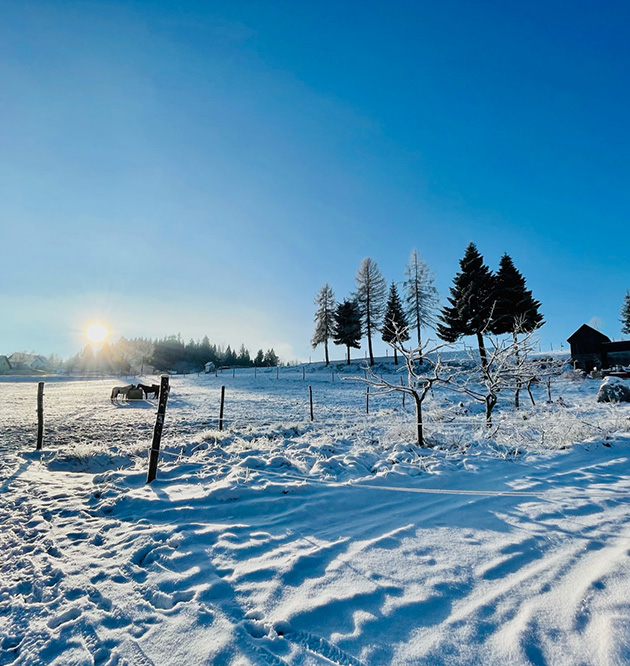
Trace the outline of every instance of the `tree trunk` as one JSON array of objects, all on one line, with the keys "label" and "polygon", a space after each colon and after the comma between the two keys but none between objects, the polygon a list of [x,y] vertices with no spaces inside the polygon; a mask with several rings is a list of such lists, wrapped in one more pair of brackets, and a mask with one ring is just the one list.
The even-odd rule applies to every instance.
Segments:
[{"label": "tree trunk", "polygon": [[487,360],[487,356],[483,339],[483,336],[481,332],[477,332],[476,335],[477,337],[480,356],[481,363],[483,368],[486,368],[488,364]]},{"label": "tree trunk", "polygon": [[527,389],[532,405],[533,406],[535,406],[535,402],[531,391],[531,385],[534,380],[532,379],[528,380]]},{"label": "tree trunk", "polygon": [[397,350],[394,346],[393,351],[394,349],[394,365],[398,366],[398,361]]},{"label": "tree trunk", "polygon": [[327,368],[329,365],[329,356],[328,343],[328,339],[326,339],[325,342],[325,364]]},{"label": "tree trunk", "polygon": [[350,365],[350,347],[351,346],[347,345],[347,365]]},{"label": "tree trunk", "polygon": [[372,366],[374,366],[374,360],[372,346],[371,331],[368,324],[367,333],[368,341],[368,345],[370,364]]},{"label": "tree trunk", "polygon": [[517,411],[520,407],[520,401],[519,396],[522,385],[522,383],[520,379],[516,379],[516,386],[514,398],[515,408]]},{"label": "tree trunk", "polygon": [[485,407],[486,425],[489,429],[492,425],[492,411],[497,401],[497,397],[493,394],[485,396]]},{"label": "tree trunk", "polygon": [[413,390],[412,394],[414,398],[416,406],[416,416],[417,434],[417,438],[418,446],[424,447],[423,427],[422,412],[422,402],[420,398],[417,393]]}]

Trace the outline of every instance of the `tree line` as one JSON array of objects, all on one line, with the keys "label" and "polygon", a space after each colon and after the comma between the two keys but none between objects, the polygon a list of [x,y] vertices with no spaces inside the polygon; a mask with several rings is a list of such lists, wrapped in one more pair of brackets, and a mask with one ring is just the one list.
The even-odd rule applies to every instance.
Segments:
[{"label": "tree line", "polygon": [[191,339],[188,343],[184,342],[180,335],[172,335],[157,339],[139,338],[129,339],[122,337],[115,343],[110,344],[106,342],[95,352],[90,344],[63,364],[68,372],[96,372],[122,374],[142,373],[150,370],[175,372],[182,374],[203,371],[206,363],[211,362],[217,367],[266,367],[280,365],[280,359],[272,348],[265,352],[260,348],[252,358],[248,349],[242,344],[238,350],[228,345],[225,349],[221,345],[211,344],[208,335],[197,341]]},{"label": "tree line", "polygon": [[346,347],[347,364],[350,364],[350,348],[360,348],[362,339],[367,339],[370,366],[374,364],[372,340],[377,333],[394,348],[394,363],[398,363],[397,346],[409,340],[413,334],[417,348],[422,349],[422,330],[427,327],[435,329],[440,339],[452,344],[465,336],[476,336],[481,363],[488,364],[483,336],[511,334],[515,341],[518,333],[530,333],[543,325],[544,319],[540,311],[540,302],[534,299],[521,272],[516,268],[509,254],[503,254],[496,274],[486,265],[475,244],[470,242],[460,263],[460,269],[454,278],[447,304],[441,308],[432,270],[413,249],[402,283],[402,298],[394,281],[388,286],[375,261],[368,257],[363,259],[356,275],[356,290],[348,297],[337,303],[333,290],[327,282],[316,295],[315,331],[312,341],[313,348],[323,344],[326,365],[329,364],[329,342]]}]

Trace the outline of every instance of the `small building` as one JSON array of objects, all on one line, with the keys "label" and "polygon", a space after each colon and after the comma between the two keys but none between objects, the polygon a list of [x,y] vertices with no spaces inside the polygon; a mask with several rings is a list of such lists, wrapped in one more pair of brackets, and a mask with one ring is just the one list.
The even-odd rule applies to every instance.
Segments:
[{"label": "small building", "polygon": [[11,364],[7,356],[5,355],[0,355],[0,374],[6,374],[11,372],[12,368]]},{"label": "small building", "polygon": [[615,366],[623,366],[630,365],[630,341],[623,341],[613,342],[605,335],[585,323],[567,339],[571,347],[571,359],[575,367],[589,372],[595,368],[609,368]]},{"label": "small building", "polygon": [[210,373],[215,371],[215,364],[211,361],[204,364],[205,372],[206,373]]},{"label": "small building", "polygon": [[27,371],[40,371],[47,370],[49,365],[48,360],[43,356],[34,354],[30,354],[22,352],[15,352],[9,356],[9,361],[14,370]]}]

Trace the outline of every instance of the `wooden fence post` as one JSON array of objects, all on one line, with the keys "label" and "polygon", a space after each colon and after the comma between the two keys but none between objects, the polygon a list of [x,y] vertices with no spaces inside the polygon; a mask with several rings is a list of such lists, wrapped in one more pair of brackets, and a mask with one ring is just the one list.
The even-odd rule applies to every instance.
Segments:
[{"label": "wooden fence post", "polygon": [[309,392],[310,412],[310,420],[313,421],[314,419],[313,405],[313,401],[312,386],[309,385]]},{"label": "wooden fence post", "polygon": [[257,366],[254,366],[255,374],[254,372],[255,379],[257,376]]},{"label": "wooden fence post", "polygon": [[225,392],[225,386],[222,386],[221,389],[220,407],[219,426],[219,430],[222,431],[223,427],[224,404]]},{"label": "wooden fence post", "polygon": [[41,451],[43,444],[43,430],[44,422],[43,406],[44,386],[44,382],[38,382],[37,405],[37,415],[38,419],[37,436],[37,442],[36,449]]},{"label": "wooden fence post", "polygon": [[[405,399],[406,395],[404,391],[402,394],[402,403],[403,409],[405,406]],[[404,386],[403,378],[401,376],[400,380],[401,386]]]},{"label": "wooden fence post", "polygon": [[235,376],[235,369],[233,366],[233,379]]},{"label": "wooden fence post", "polygon": [[149,485],[156,477],[158,464],[161,439],[164,422],[166,407],[169,391],[169,379],[168,375],[163,375],[161,379],[158,408],[151,449],[147,482]]},{"label": "wooden fence post", "polygon": [[279,377],[279,366],[276,366],[276,379],[280,378]]},{"label": "wooden fence post", "polygon": [[305,370],[304,365],[302,368],[303,380],[305,380]]},{"label": "wooden fence post", "polygon": [[366,386],[366,414],[369,414],[369,386],[370,385]]}]

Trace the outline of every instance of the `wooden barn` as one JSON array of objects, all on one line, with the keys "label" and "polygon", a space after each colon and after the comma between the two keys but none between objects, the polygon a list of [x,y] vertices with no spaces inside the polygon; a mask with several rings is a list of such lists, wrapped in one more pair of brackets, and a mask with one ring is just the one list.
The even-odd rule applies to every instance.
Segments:
[{"label": "wooden barn", "polygon": [[571,357],[575,367],[583,369],[589,372],[595,368],[599,369],[630,365],[630,341],[613,342],[605,335],[585,323],[567,339],[571,348]]}]

